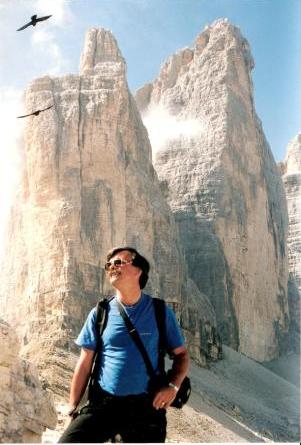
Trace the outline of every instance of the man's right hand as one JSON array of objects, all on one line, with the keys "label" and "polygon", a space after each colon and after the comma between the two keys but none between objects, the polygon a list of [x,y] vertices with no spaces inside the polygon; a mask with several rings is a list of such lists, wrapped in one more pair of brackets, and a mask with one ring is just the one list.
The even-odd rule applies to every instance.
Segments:
[{"label": "man's right hand", "polygon": [[71,386],[68,410],[68,414],[71,418],[76,413],[76,409],[79,404],[82,397],[84,393],[90,376],[93,363],[93,359],[95,352],[86,348],[82,348],[80,356],[75,369],[71,384]]}]

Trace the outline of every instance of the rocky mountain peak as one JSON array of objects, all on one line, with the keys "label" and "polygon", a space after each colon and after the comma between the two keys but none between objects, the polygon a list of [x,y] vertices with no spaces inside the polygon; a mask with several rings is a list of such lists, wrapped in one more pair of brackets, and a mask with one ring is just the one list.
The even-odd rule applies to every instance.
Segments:
[{"label": "rocky mountain peak", "polygon": [[288,145],[287,149],[287,153],[284,162],[284,173],[287,174],[291,174],[300,173],[301,171],[301,133],[299,133],[292,139]]},{"label": "rocky mountain peak", "polygon": [[[226,19],[219,19],[206,27],[196,38],[194,46],[190,48],[184,48],[171,55],[162,66],[159,75],[154,81],[143,86],[136,92],[135,98],[139,109],[144,115],[152,111],[154,106],[158,104],[174,116],[189,118],[193,116],[203,121],[204,117],[201,112],[200,91],[202,92],[202,101],[207,83],[212,101],[216,98],[228,96],[226,90],[230,88],[234,95],[239,95],[247,108],[253,108],[253,85],[251,75],[251,71],[255,66],[248,41],[242,35],[239,28],[233,25]],[[204,79],[199,77],[200,72],[204,72]],[[209,90],[209,84],[214,89]]]},{"label": "rocky mountain peak", "polygon": [[213,22],[211,25],[207,25],[202,33],[197,36],[195,43],[195,50],[196,54],[200,54],[206,45],[209,44],[209,47],[219,50],[223,50],[226,46],[230,49],[235,47],[242,51],[246,65],[249,70],[253,69],[255,65],[254,61],[248,41],[243,36],[241,33],[240,28],[230,23],[228,19],[222,18]]},{"label": "rocky mountain peak", "polygon": [[168,59],[155,80],[139,89],[136,95],[136,102],[142,114],[152,145],[155,169],[166,190],[166,195],[178,225],[190,276],[201,293],[208,297],[216,312],[218,330],[221,334],[223,342],[259,361],[267,361],[277,357],[288,328],[286,232],[287,234],[287,211],[282,181],[255,110],[251,72],[254,64],[249,45],[238,28],[225,19],[220,19],[208,26],[197,36],[193,48],[179,51]]},{"label": "rocky mountain peak", "polygon": [[[103,73],[107,64],[111,69],[114,64],[117,73],[121,71],[125,75],[126,64],[118,47],[116,40],[110,30],[107,30],[103,28],[91,28],[86,34],[83,51],[81,55],[80,64],[80,75],[92,75],[99,72]],[[112,73],[110,69],[110,71],[110,76]]]}]

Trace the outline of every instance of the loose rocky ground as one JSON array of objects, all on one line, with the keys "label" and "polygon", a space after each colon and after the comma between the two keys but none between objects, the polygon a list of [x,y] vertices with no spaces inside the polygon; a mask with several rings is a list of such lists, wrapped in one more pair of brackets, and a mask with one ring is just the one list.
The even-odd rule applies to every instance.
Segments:
[{"label": "loose rocky ground", "polygon": [[[263,442],[267,441],[242,425],[233,419],[221,410],[204,402],[197,393],[192,394],[190,403],[181,410],[170,409],[168,413],[168,427],[167,442],[216,443],[259,442]],[[198,404],[198,411],[192,407]]]},{"label": "loose rocky ground", "polygon": [[[293,384],[287,380],[283,365],[284,359],[270,365],[270,369],[224,346],[224,359],[211,365],[209,369],[200,368],[192,363],[190,370],[190,374],[193,390],[189,403],[181,411],[173,408],[168,410],[168,429],[167,442],[176,443],[182,442],[197,443],[227,443],[248,442],[252,443],[267,442],[300,442],[300,391],[299,386]],[[66,417],[62,415],[64,408],[61,404],[58,426],[56,432],[48,430],[44,436],[43,443],[55,443],[66,424]],[[292,369],[298,369],[300,359],[295,355],[286,356],[287,372],[291,375]],[[281,376],[276,374],[281,367]]]}]

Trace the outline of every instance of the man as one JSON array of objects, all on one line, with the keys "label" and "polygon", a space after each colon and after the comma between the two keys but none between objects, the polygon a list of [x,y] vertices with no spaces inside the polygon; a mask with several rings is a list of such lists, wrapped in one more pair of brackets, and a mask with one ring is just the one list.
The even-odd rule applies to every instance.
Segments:
[{"label": "man", "polygon": [[[156,373],[159,373],[159,355],[158,344],[159,334],[156,322],[152,298],[141,291],[145,286],[148,279],[149,262],[132,247],[120,247],[108,252],[105,268],[111,284],[116,290],[116,294],[109,304],[107,324],[101,338],[101,348],[98,356],[99,384],[94,390],[89,400],[89,405],[83,408],[79,416],[72,420],[59,442],[64,443],[89,443],[115,441],[117,437],[124,442],[140,443],[145,442],[151,443],[164,442],[166,435],[166,410],[174,400],[176,393],[188,371],[189,359],[180,329],[174,314],[170,308],[166,307],[166,335],[168,349],[172,351],[173,361],[171,379],[168,386],[161,387],[154,395],[148,393],[149,376],[142,355],[131,337],[119,312],[116,301],[120,302],[139,334],[143,342]],[[97,343],[96,310],[95,307],[90,313],[76,342],[81,348],[81,353],[72,379],[69,406],[69,415],[74,413],[83,395],[90,375]]]}]

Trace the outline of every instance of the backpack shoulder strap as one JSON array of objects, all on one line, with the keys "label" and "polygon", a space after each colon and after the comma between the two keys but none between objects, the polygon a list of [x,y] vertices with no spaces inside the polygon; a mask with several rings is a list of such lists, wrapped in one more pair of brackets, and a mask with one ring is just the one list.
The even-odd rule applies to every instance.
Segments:
[{"label": "backpack shoulder strap", "polygon": [[165,330],[166,322],[166,305],[165,301],[159,298],[153,297],[153,301],[155,314],[157,325],[159,332],[159,368],[162,374],[164,373],[164,359],[166,352],[167,348],[166,329]]},{"label": "backpack shoulder strap", "polygon": [[96,318],[95,323],[97,327],[97,333],[99,334],[98,339],[99,342],[107,323],[108,317],[108,307],[110,302],[114,297],[112,296],[110,297],[106,297],[99,301],[98,302],[96,306]]},{"label": "backpack shoulder strap", "polygon": [[96,384],[98,376],[98,366],[99,364],[97,359],[100,349],[100,340],[107,323],[108,317],[108,309],[110,301],[115,297],[106,297],[99,301],[96,306],[96,318],[95,322],[97,329],[97,348],[93,359],[93,363],[91,371],[90,378],[88,385],[89,389],[89,399],[90,397],[90,391],[94,384]]}]

